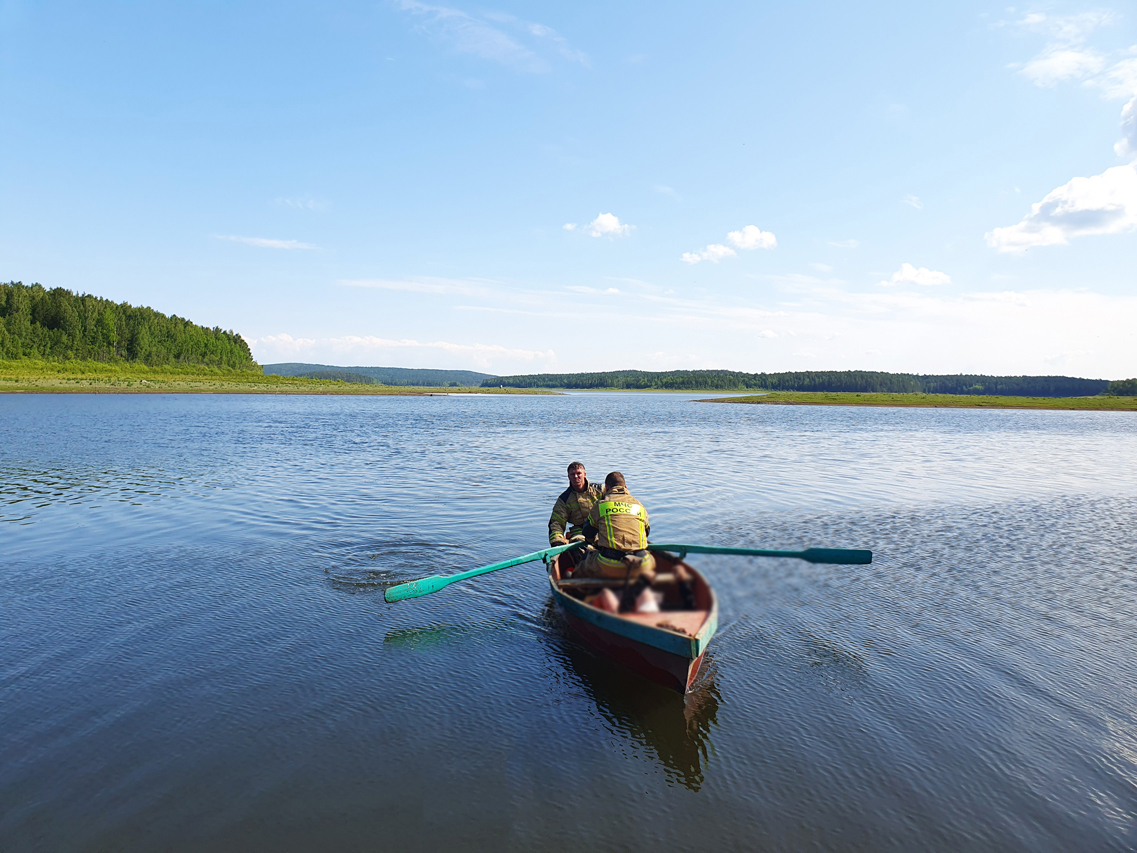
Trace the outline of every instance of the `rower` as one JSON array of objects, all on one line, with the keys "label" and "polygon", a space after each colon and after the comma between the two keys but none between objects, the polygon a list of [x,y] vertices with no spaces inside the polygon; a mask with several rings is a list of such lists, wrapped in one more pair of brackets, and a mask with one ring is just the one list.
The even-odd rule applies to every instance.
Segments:
[{"label": "rower", "polygon": [[647,550],[650,522],[647,509],[628,491],[623,473],[616,471],[607,475],[603,493],[588,515],[583,527],[583,532],[587,540],[595,542],[595,550],[591,550],[574,573],[576,577],[597,577],[623,579],[626,583],[621,602],[621,610],[630,610],[639,596],[655,578],[655,557]]}]

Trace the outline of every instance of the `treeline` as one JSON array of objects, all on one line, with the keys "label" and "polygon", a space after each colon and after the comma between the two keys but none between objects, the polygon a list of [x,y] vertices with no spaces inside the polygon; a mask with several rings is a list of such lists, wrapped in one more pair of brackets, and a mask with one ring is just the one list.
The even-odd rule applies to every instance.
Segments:
[{"label": "treeline", "polygon": [[340,370],[321,370],[302,374],[298,374],[300,378],[341,381],[350,383],[369,384],[376,384],[374,379],[369,376]]},{"label": "treeline", "polygon": [[813,371],[778,373],[747,373],[722,370],[676,371],[657,372],[629,370],[591,373],[518,375],[488,378],[482,382],[484,387],[595,389],[722,391],[744,391],[749,390],[830,392],[971,394],[1046,397],[1092,396],[1104,392],[1108,381],[1059,376],[919,375],[866,371]]},{"label": "treeline", "polygon": [[[286,376],[311,376],[316,373],[334,372],[347,373],[369,377],[378,384],[396,386],[440,387],[444,386],[479,387],[492,375],[473,371],[417,368],[367,367],[350,367],[303,363],[276,363],[264,365],[264,373]],[[495,387],[492,382],[487,385]]]},{"label": "treeline", "polygon": [[1102,393],[1111,396],[1137,396],[1137,377],[1125,380],[1118,380],[1110,382],[1107,387]]},{"label": "treeline", "polygon": [[39,359],[52,361],[85,360],[107,362],[139,362],[154,366],[177,364],[196,364],[231,369],[258,370],[248,345],[239,334],[217,328],[206,328],[176,316],[168,316],[147,307],[137,307],[86,294],[79,295],[62,288],[46,289],[39,284],[25,285],[20,282],[0,283],[0,360]]}]

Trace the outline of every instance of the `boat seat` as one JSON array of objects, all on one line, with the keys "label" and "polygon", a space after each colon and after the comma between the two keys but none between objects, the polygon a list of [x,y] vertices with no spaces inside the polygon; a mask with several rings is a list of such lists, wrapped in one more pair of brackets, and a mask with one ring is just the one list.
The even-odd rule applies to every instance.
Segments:
[{"label": "boat seat", "polygon": [[[596,587],[623,587],[626,583],[624,579],[594,578],[571,578],[557,581],[558,587],[563,588]],[[659,573],[656,577],[652,587],[675,583],[677,577],[673,574],[667,574]]]},{"label": "boat seat", "polygon": [[695,610],[693,611],[665,611],[657,613],[621,613],[621,617],[641,624],[673,631],[690,636],[695,636],[708,618],[709,610]]}]

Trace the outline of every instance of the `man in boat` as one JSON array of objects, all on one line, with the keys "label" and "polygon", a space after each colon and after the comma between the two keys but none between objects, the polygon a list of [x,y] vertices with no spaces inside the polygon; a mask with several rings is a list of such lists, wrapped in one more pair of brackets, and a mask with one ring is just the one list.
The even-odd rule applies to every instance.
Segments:
[{"label": "man in boat", "polygon": [[647,510],[627,489],[624,476],[618,471],[607,474],[604,490],[598,501],[591,509],[583,526],[583,535],[594,547],[575,571],[575,577],[600,577],[635,581],[642,576],[649,584],[654,578],[655,559],[647,549],[650,522]]},{"label": "man in boat", "polygon": [[590,512],[602,493],[600,485],[588,482],[584,465],[575,460],[567,468],[569,486],[556,500],[549,521],[549,544],[554,547],[585,539],[583,527]]},{"label": "man in boat", "polygon": [[[621,472],[612,472],[605,479],[605,488],[599,500],[590,512],[583,528],[586,539],[593,546],[573,574],[579,578],[606,578],[626,581],[619,604],[620,611],[635,610],[642,593],[656,581],[655,558],[648,549],[647,538],[650,532],[650,520],[646,508],[627,489],[625,479]],[[695,609],[692,579],[681,564],[676,564],[674,581],[678,583],[680,598],[688,609]]]}]

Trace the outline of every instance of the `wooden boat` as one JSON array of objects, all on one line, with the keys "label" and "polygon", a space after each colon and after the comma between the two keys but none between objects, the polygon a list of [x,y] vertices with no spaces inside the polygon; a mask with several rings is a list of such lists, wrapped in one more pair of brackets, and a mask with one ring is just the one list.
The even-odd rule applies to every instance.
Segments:
[{"label": "wooden boat", "polygon": [[[586,603],[585,599],[609,585],[618,595],[625,582],[618,580],[571,578],[572,569],[583,557],[582,551],[574,550],[555,555],[548,563],[549,581],[553,596],[569,625],[589,644],[605,655],[653,681],[683,693],[687,692],[694,682],[707,647],[717,629],[718,609],[716,597],[708,582],[697,570],[669,553],[654,550],[658,579],[654,589],[665,594],[658,613],[612,613]],[[688,609],[682,603],[674,576],[675,568],[680,562],[693,578],[695,609]]]}]

